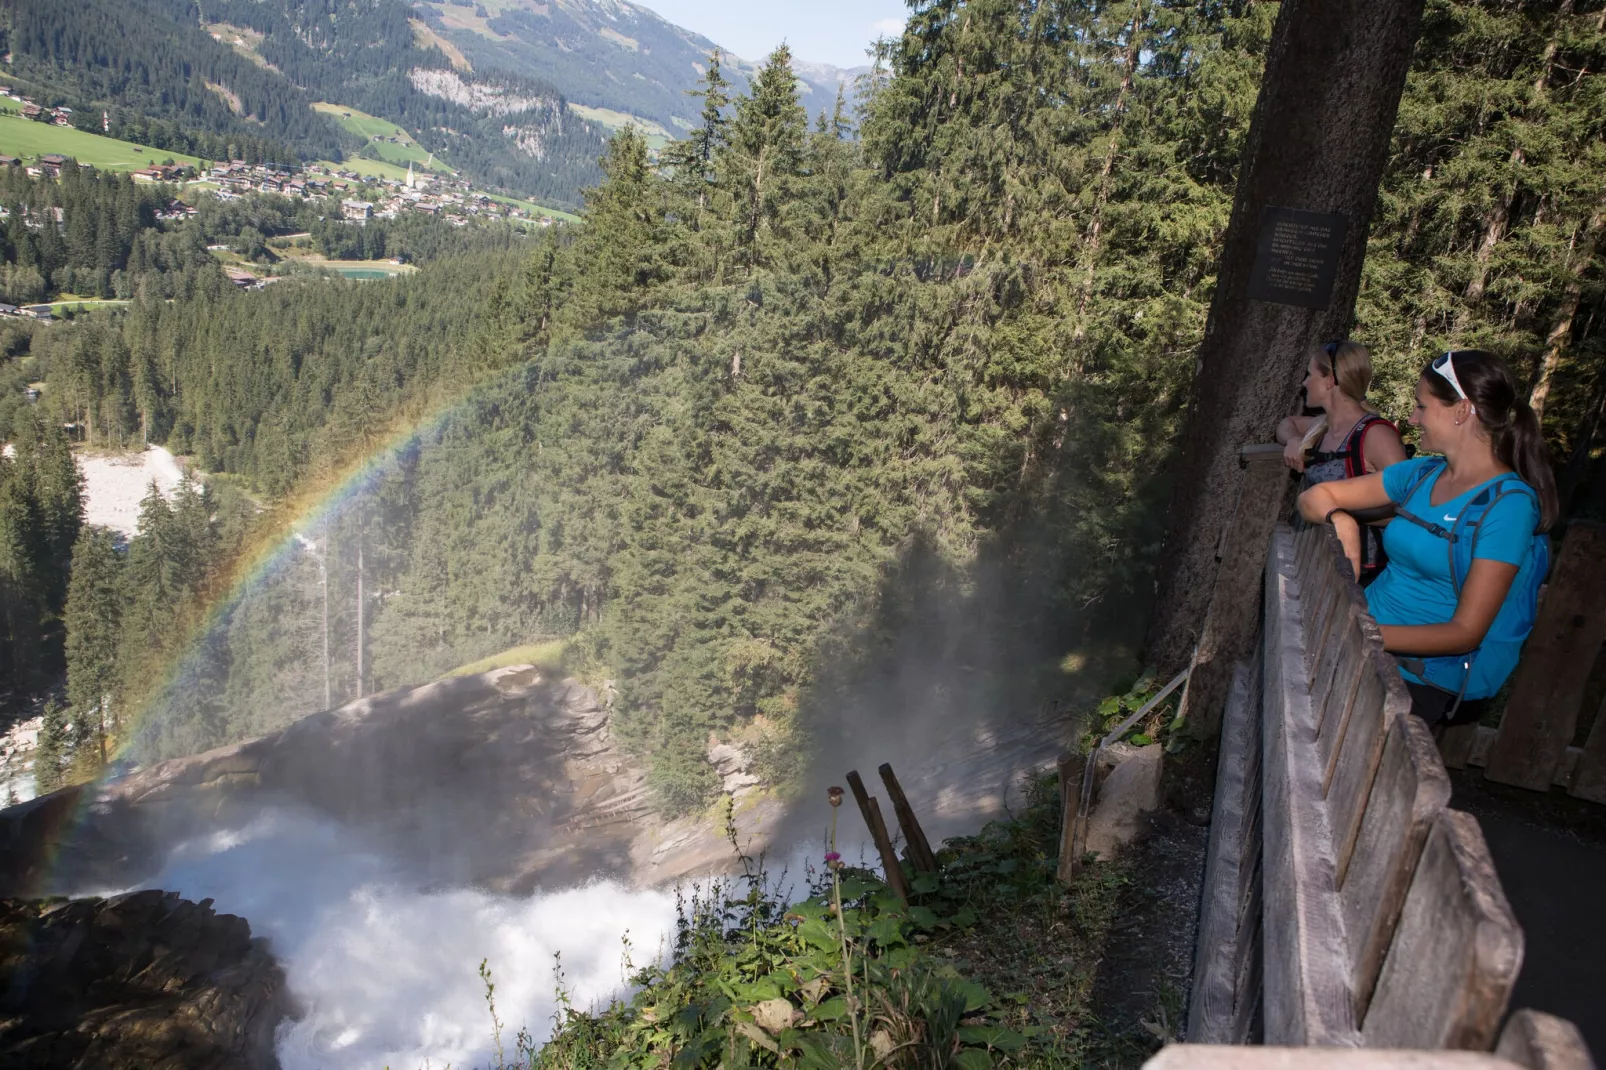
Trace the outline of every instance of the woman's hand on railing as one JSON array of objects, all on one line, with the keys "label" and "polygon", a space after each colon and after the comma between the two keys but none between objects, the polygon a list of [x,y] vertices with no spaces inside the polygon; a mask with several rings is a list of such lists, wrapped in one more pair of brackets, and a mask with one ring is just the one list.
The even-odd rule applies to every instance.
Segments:
[{"label": "woman's hand on railing", "polygon": [[1361,535],[1359,522],[1347,512],[1340,510],[1331,514],[1330,521],[1343,549],[1344,554],[1352,569],[1352,578],[1358,581],[1361,575]]},{"label": "woman's hand on railing", "polygon": [[1283,452],[1283,460],[1286,466],[1297,472],[1303,473],[1305,469],[1305,451],[1302,441],[1297,438],[1286,443]]}]

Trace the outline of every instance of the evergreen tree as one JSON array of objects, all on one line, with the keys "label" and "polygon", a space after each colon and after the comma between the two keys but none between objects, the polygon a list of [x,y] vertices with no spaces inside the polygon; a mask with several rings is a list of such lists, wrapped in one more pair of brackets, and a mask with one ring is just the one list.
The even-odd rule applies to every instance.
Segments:
[{"label": "evergreen tree", "polygon": [[72,573],[65,615],[68,700],[75,709],[93,712],[94,739],[103,750],[108,734],[120,732],[120,712],[113,698],[118,688],[117,660],[122,632],[122,562],[111,530],[86,526],[75,547],[72,560]]},{"label": "evergreen tree", "polygon": [[34,758],[34,771],[36,794],[42,796],[62,786],[65,768],[69,760],[72,745],[71,728],[66,709],[56,699],[51,699],[44,707]]}]

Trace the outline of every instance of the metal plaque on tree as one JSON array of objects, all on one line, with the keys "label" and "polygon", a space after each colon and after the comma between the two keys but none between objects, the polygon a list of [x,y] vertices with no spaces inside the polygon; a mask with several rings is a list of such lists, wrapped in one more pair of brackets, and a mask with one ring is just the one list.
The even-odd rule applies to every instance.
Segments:
[{"label": "metal plaque on tree", "polygon": [[1348,222],[1344,216],[1268,206],[1263,210],[1256,258],[1250,276],[1248,294],[1250,299],[1321,309],[1328,307]]}]

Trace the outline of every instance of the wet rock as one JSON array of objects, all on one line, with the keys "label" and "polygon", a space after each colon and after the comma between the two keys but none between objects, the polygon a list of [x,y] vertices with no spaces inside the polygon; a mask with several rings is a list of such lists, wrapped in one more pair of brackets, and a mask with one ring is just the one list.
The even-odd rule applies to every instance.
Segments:
[{"label": "wet rock", "polygon": [[291,1009],[281,968],[242,918],[213,912],[210,899],[197,904],[154,889],[111,898],[64,901],[0,900],[0,1066],[100,1070],[269,1070],[277,1067],[273,1044],[275,1028]]},{"label": "wet rock", "polygon": [[759,777],[750,770],[751,763],[746,751],[732,744],[711,741],[707,751],[708,760],[721,779],[722,790],[728,794],[734,794],[759,783]]},{"label": "wet rock", "polygon": [[1087,850],[1108,858],[1120,847],[1132,841],[1141,830],[1140,814],[1158,809],[1162,803],[1161,782],[1163,747],[1157,744],[1106,751],[1114,754],[1116,763],[1102,780],[1088,824]]}]

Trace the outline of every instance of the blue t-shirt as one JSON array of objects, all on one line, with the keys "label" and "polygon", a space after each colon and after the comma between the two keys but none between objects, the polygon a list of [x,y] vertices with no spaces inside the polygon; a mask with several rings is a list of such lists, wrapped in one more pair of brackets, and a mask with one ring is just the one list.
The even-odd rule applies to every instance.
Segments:
[{"label": "blue t-shirt", "polygon": [[[1388,565],[1366,591],[1369,612],[1382,625],[1423,625],[1449,622],[1454,615],[1459,601],[1452,575],[1449,541],[1416,524],[1397,518],[1383,529]],[[1520,566],[1507,597],[1507,604],[1536,587],[1539,562],[1532,548],[1540,518],[1535,495],[1519,492],[1504,495],[1485,512],[1472,556]],[[1432,491],[1443,472],[1425,478],[1406,502],[1401,500],[1422,465],[1443,465],[1439,458],[1419,458],[1394,464],[1381,473],[1389,499],[1422,519],[1450,529],[1463,508],[1484,488],[1487,482],[1436,506],[1431,504]],[[1486,638],[1473,662],[1465,693],[1467,698],[1484,698],[1496,693],[1517,664],[1522,642]],[[1424,683],[1421,677],[1402,668],[1402,673],[1409,681]]]}]

